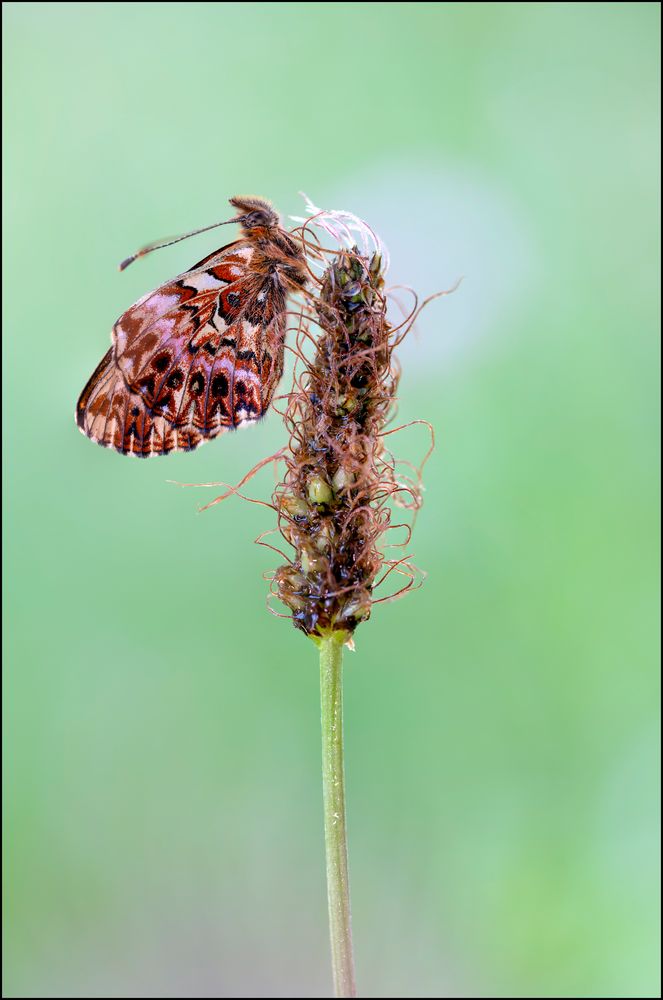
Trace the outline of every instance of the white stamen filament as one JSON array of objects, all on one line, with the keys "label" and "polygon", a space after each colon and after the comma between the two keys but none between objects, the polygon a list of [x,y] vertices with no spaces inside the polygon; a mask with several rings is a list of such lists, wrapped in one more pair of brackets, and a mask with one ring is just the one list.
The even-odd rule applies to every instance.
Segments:
[{"label": "white stamen filament", "polygon": [[[382,273],[386,272],[390,261],[388,249],[380,238],[369,225],[353,213],[343,210],[320,210],[305,193],[299,192],[305,200],[306,217],[290,216],[293,221],[305,225],[309,228],[315,227],[327,233],[340,246],[349,249],[358,244],[365,257],[378,253],[382,256]],[[329,264],[324,259],[315,265],[323,272]]]}]

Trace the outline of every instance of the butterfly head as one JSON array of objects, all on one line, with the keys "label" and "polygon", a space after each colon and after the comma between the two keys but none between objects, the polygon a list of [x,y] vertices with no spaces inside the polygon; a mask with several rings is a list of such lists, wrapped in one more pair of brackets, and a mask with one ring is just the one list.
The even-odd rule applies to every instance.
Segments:
[{"label": "butterfly head", "polygon": [[248,231],[260,228],[270,230],[280,227],[281,221],[278,214],[269,203],[262,199],[255,197],[232,197],[229,202],[241,213],[235,221],[240,223],[244,229]]},{"label": "butterfly head", "polygon": [[229,202],[241,213],[232,221],[240,224],[247,239],[260,245],[265,256],[265,265],[271,273],[276,273],[273,264],[278,263],[279,280],[290,290],[299,290],[306,285],[308,277],[301,246],[282,227],[280,216],[266,200],[256,197],[232,197]]}]

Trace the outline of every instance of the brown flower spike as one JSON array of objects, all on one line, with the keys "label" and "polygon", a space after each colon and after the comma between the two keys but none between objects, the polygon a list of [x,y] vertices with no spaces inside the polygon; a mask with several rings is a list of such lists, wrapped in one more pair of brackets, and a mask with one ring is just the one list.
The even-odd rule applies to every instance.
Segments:
[{"label": "brown flower spike", "polygon": [[381,253],[364,254],[356,247],[338,252],[324,274],[315,303],[316,321],[320,329],[314,358],[292,393],[285,416],[290,435],[285,478],[274,494],[281,533],[296,552],[293,561],[275,571],[274,590],[291,612],[294,625],[315,639],[339,632],[350,638],[358,624],[370,616],[376,577],[383,565],[402,566],[402,560],[384,560],[378,541],[391,524],[389,498],[400,492],[408,495],[402,505],[415,508],[421,503],[416,482],[398,482],[393,462],[384,447],[383,430],[391,414],[399,376],[392,359],[393,348],[402,337],[387,321]]},{"label": "brown flower spike", "polygon": [[[392,510],[398,506],[416,511],[421,503],[421,467],[408,476],[397,472],[398,465],[384,444],[386,436],[399,429],[384,429],[394,411],[399,374],[392,352],[411,328],[420,310],[416,305],[401,325],[393,328],[387,318],[384,272],[387,266],[386,250],[367,225],[348,212],[322,212],[307,202],[310,217],[299,231],[310,265],[329,260],[321,279],[310,271],[314,293],[307,293],[294,351],[304,366],[303,374],[295,379],[284,416],[290,435],[289,446],[274,457],[285,461],[286,471],[272,498],[282,536],[294,550],[294,556],[273,574],[272,590],[290,610],[293,623],[317,643],[320,661],[323,804],[331,954],[335,997],[356,997],[351,921],[344,782],[343,717],[343,646],[350,645],[356,626],[370,616],[373,605],[390,597],[375,598],[374,591],[393,572],[408,579],[392,598],[413,587],[416,572],[404,556],[399,559],[385,557],[385,533],[394,528],[406,529],[401,545],[408,545],[411,532],[409,524],[392,525]],[[324,231],[344,248],[330,253],[309,240],[309,225]],[[314,345],[313,360],[308,362],[304,342]],[[309,321],[320,329],[315,340],[309,332]],[[352,243],[355,232],[361,235],[362,249]]]}]

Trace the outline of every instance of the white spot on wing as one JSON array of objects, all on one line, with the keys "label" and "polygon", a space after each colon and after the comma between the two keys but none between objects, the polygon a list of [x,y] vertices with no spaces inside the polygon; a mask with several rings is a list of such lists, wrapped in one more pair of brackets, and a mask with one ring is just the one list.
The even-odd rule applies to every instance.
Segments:
[{"label": "white spot on wing", "polygon": [[215,290],[219,288],[225,283],[206,271],[202,271],[188,276],[184,279],[187,286],[196,288],[198,291]]}]

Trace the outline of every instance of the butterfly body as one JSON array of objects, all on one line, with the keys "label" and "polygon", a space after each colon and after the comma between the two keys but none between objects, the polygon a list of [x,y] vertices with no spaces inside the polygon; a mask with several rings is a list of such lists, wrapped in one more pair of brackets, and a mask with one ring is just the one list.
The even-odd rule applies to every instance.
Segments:
[{"label": "butterfly body", "polygon": [[240,211],[241,238],[209,255],[190,269],[139,300],[118,319],[113,328],[111,348],[92,375],[77,404],[76,419],[80,430],[99,444],[140,457],[191,449],[225,431],[259,419],[267,411],[283,371],[287,297],[307,283],[302,251],[294,239],[281,228],[277,214],[261,199],[230,199]]}]

